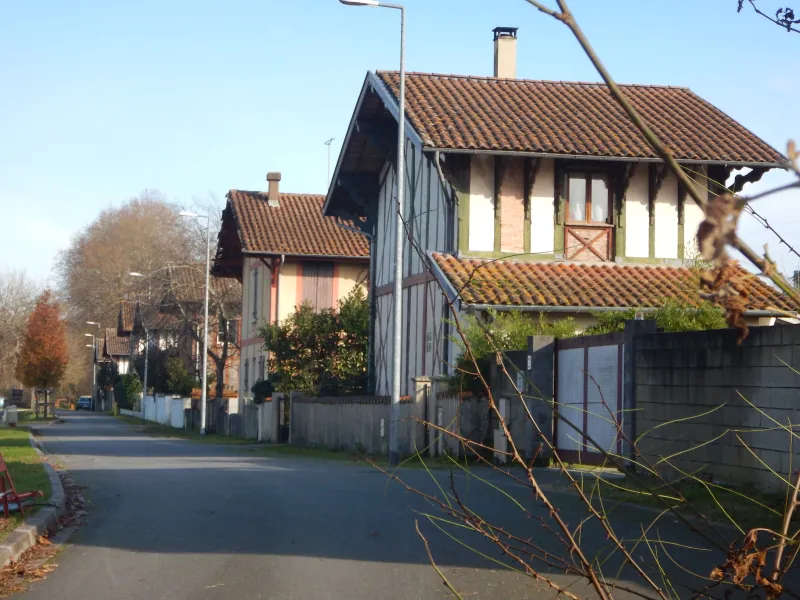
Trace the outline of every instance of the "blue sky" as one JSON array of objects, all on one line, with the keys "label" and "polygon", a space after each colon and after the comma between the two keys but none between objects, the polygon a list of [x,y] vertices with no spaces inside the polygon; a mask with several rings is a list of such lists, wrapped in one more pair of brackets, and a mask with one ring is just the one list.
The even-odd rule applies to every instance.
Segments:
[{"label": "blue sky", "polygon": [[[48,280],[55,253],[103,208],[120,203],[146,189],[158,189],[176,204],[190,204],[195,197],[223,197],[229,188],[266,189],[265,173],[281,170],[283,191],[324,193],[326,189],[326,139],[333,137],[334,162],[367,69],[395,69],[398,61],[398,20],[396,11],[341,6],[336,0],[193,0],[117,2],[81,0],[32,0],[5,4],[0,25],[0,141],[1,269],[24,269],[37,279]],[[749,12],[736,15],[735,0],[646,0],[571,0],[571,7],[603,60],[620,83],[687,85],[783,152],[788,138],[800,139],[798,59],[800,35],[787,33]],[[567,29],[521,0],[407,0],[407,70],[490,76],[493,57],[491,29],[498,25],[519,27],[518,78],[595,81],[599,78]],[[800,194],[792,191],[756,205],[785,237],[800,246]],[[777,240],[746,216],[742,235],[758,249],[767,241],[782,270],[800,269],[800,261],[778,250]],[[785,182],[785,176],[770,173],[759,186]]]}]

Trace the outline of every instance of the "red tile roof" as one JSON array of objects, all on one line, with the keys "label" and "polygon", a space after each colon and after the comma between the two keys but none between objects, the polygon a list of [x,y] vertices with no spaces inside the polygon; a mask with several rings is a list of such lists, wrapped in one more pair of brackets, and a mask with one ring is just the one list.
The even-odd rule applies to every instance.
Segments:
[{"label": "red tile roof", "polygon": [[369,258],[369,242],[365,236],[340,227],[335,217],[323,217],[322,206],[326,196],[320,195],[280,193],[278,207],[268,206],[266,192],[230,190],[228,199],[233,211],[243,251],[275,254],[364,258]]},{"label": "red tile roof", "polygon": [[[409,73],[406,79],[406,114],[425,145],[438,148],[497,151],[521,151],[570,155],[636,158],[656,158],[655,154],[613,98],[604,84],[506,79],[418,73]],[[624,85],[623,89],[633,105],[672,151],[678,160],[697,161],[713,160],[752,164],[785,162],[783,156],[743,126],[687,88],[658,86]],[[377,72],[378,77],[396,98],[398,94],[399,75],[395,72]]]},{"label": "red tile roof", "polygon": [[118,329],[120,332],[127,333],[131,333],[134,327],[136,303],[129,300],[122,300],[120,305]]},{"label": "red tile roof", "polygon": [[126,356],[130,354],[130,338],[127,336],[119,336],[116,328],[107,328],[105,331],[103,354],[111,357],[122,356]]},{"label": "red tile roof", "polygon": [[[561,262],[520,262],[512,260],[493,260],[459,258],[450,254],[433,253],[436,265],[465,303],[479,305],[603,308],[607,307],[630,308],[655,308],[661,306],[665,299],[672,298],[696,305],[699,301],[697,277],[693,270],[686,267],[619,265],[614,263],[588,264]],[[749,297],[748,310],[798,310],[786,296],[757,277],[737,266],[747,278]]]},{"label": "red tile roof", "polygon": [[[203,302],[205,297],[205,263],[191,263],[179,265],[169,265],[164,283],[166,293],[179,302]],[[242,286],[237,280],[226,278],[220,278],[212,276],[209,281],[212,299],[221,302],[241,302]]]}]

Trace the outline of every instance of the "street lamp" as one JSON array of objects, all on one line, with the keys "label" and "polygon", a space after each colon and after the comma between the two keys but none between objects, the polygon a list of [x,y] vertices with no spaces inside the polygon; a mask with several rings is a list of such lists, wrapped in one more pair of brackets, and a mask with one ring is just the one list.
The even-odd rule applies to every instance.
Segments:
[{"label": "street lamp", "polygon": [[[85,333],[85,336],[91,336],[93,339],[93,346],[92,381],[92,410],[95,410],[95,406],[97,398],[96,372],[97,358],[97,337],[93,334]],[[101,327],[99,322],[90,321],[86,321],[86,325],[97,326],[99,334]]]},{"label": "street lamp", "polygon": [[205,284],[204,315],[204,328],[202,358],[202,378],[201,401],[201,416],[200,435],[205,435],[206,431],[207,376],[208,326],[209,294],[210,272],[210,219],[208,215],[202,215],[187,211],[180,211],[179,215],[183,217],[206,219],[206,240],[207,244],[206,253]]},{"label": "street lamp", "polygon": [[[140,408],[142,417],[144,420],[144,405],[147,392],[148,371],[149,361],[149,336],[146,324],[143,319],[142,324],[145,336],[145,357],[142,389],[143,389]],[[146,276],[138,272],[129,272],[129,275],[135,277],[144,277]],[[151,292],[150,283],[148,280],[148,305],[151,301]]]},{"label": "street lamp", "polygon": [[405,165],[404,155],[405,137],[405,76],[404,57],[405,9],[404,5],[368,0],[338,0],[343,4],[353,6],[383,7],[400,10],[400,53],[397,158],[397,208],[395,254],[395,267],[393,291],[393,314],[394,320],[392,386],[391,391],[391,410],[389,426],[389,463],[394,466],[398,464],[398,428],[400,393],[400,382],[402,335],[402,279],[404,226],[403,222]]}]

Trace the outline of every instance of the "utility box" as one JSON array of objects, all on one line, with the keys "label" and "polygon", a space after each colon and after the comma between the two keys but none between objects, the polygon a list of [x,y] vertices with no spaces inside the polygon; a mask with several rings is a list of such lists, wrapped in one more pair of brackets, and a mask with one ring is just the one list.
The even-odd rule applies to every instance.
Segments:
[{"label": "utility box", "polygon": [[5,408],[3,415],[3,422],[11,427],[16,427],[18,420],[18,411],[17,407],[12,405]]}]

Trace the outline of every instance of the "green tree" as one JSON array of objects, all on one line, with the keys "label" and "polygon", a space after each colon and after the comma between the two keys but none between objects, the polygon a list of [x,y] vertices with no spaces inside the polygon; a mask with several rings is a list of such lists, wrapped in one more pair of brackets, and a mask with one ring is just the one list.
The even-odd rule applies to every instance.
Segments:
[{"label": "green tree", "polygon": [[324,310],[316,312],[310,304],[304,304],[286,319],[276,324],[264,324],[260,331],[265,341],[264,348],[270,352],[270,380],[278,392],[299,391],[311,394],[329,394],[334,395],[363,393],[366,388],[367,353],[369,318],[369,307],[365,293],[360,287],[356,287],[340,304],[337,310]]},{"label": "green tree", "polygon": [[[658,328],[666,332],[693,331],[699,330],[720,329],[727,327],[725,314],[722,308],[707,301],[702,301],[697,306],[672,299],[667,299],[662,306],[651,312],[645,314],[645,319],[652,319],[656,321]],[[593,315],[598,322],[585,330],[584,335],[593,335],[624,331],[625,322],[635,319],[637,310],[632,308],[624,311],[597,313]]]},{"label": "green tree", "polygon": [[133,373],[129,373],[120,376],[118,388],[121,392],[120,396],[125,396],[116,398],[119,405],[123,408],[132,408],[138,403],[140,394],[142,390],[142,384],[137,374]]},{"label": "green tree", "polygon": [[[491,365],[495,358],[494,346],[503,351],[523,350],[527,348],[528,337],[535,335],[548,335],[557,338],[567,338],[576,336],[576,324],[574,318],[568,317],[551,321],[543,313],[537,318],[519,311],[499,312],[489,310],[483,315],[467,315],[461,318],[461,324],[464,336],[476,359],[481,373],[488,381]],[[465,352],[466,345],[460,337],[456,336],[452,338],[460,347],[462,352],[456,364],[457,372],[451,379],[450,384],[453,389],[473,392],[475,394],[483,394],[483,387],[475,372],[474,365]]]},{"label": "green tree", "polygon": [[167,377],[167,390],[173,394],[183,397],[190,397],[193,390],[198,384],[197,379],[189,373],[183,360],[178,357],[172,357],[167,359],[166,365]]}]

